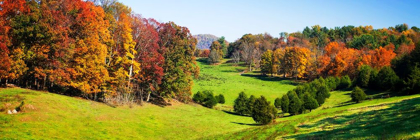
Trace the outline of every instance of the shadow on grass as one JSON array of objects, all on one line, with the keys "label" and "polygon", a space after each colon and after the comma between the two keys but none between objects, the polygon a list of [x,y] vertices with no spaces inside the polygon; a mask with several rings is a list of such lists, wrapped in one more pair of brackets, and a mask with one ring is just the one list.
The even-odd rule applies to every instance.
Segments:
[{"label": "shadow on grass", "polygon": [[242,115],[235,112],[225,110],[221,110],[224,112],[228,114],[239,116],[250,117],[246,115]]},{"label": "shadow on grass", "polygon": [[242,125],[255,126],[262,126],[262,124],[255,124],[257,123],[250,124],[244,123],[234,122],[230,122],[232,123]]},{"label": "shadow on grass", "polygon": [[[282,81],[283,84],[287,84],[296,86],[300,83],[292,81],[292,79],[280,77],[271,77],[262,75],[250,74],[242,74],[241,76],[249,77],[254,78],[265,81]],[[288,81],[285,81],[286,80]]]},{"label": "shadow on grass", "polygon": [[365,139],[407,139],[406,136],[420,131],[420,110],[420,106],[415,106],[420,102],[420,98],[415,98],[413,99],[405,100],[397,103],[391,104],[389,108],[377,110],[373,110],[364,112],[326,118],[313,124],[299,126],[299,128],[306,129],[321,129],[320,131],[290,136],[285,139],[300,139],[304,140],[309,139],[352,139],[356,138]]}]

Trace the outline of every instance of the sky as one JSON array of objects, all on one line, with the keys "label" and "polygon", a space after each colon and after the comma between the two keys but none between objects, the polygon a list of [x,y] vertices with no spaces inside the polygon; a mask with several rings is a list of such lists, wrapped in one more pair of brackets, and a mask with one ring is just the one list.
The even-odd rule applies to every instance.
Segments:
[{"label": "sky", "polygon": [[382,28],[386,28],[400,24],[407,23],[410,27],[415,26],[420,27],[420,0],[286,0],[186,0],[118,0],[132,8],[133,12],[141,15],[146,18],[153,18],[160,22],[165,22],[172,21],[181,26],[188,27],[192,34],[212,34],[220,37],[224,35],[227,41],[232,42],[239,38],[243,35],[249,33],[255,34],[264,33],[268,33],[277,38],[280,32],[292,32],[301,31],[307,26],[319,25],[323,27],[331,28],[348,25],[359,26],[372,25],[374,29]]}]

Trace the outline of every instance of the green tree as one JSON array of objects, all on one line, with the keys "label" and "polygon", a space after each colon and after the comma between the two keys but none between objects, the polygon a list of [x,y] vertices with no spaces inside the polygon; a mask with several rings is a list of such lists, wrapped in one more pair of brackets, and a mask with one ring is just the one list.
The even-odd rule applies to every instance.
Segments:
[{"label": "green tree", "polygon": [[289,91],[287,94],[290,100],[289,106],[289,110],[288,110],[290,114],[294,115],[298,114],[301,108],[303,103],[302,102],[294,91]]},{"label": "green tree", "polygon": [[259,97],[261,98],[256,99],[254,104],[254,108],[252,111],[252,117],[256,123],[267,124],[271,122],[272,122],[273,119],[275,119],[277,111],[276,110],[264,96]]},{"label": "green tree", "polygon": [[247,114],[251,115],[253,110],[254,110],[254,104],[257,98],[256,99],[254,95],[252,95],[249,97],[246,107],[247,105],[247,109],[246,114]]},{"label": "green tree", "polygon": [[235,99],[234,104],[234,112],[239,113],[237,114],[243,115],[247,114],[248,106],[247,108],[248,99],[247,95],[243,92],[240,92],[238,97]]},{"label": "green tree", "polygon": [[320,105],[321,105],[325,102],[326,98],[329,98],[330,96],[330,94],[327,86],[326,85],[322,85],[319,89],[316,94],[316,99],[319,104]]},{"label": "green tree", "polygon": [[281,103],[281,108],[283,113],[288,113],[289,111],[289,98],[287,94],[286,94],[282,96]]},{"label": "green tree", "polygon": [[371,73],[373,69],[369,66],[368,65],[364,65],[360,67],[358,71],[358,75],[356,81],[356,85],[360,86],[361,87],[367,87],[369,86],[369,82],[371,77]]},{"label": "green tree", "polygon": [[308,93],[307,92],[304,96],[303,100],[304,104],[304,108],[307,109],[311,111],[313,109],[315,109],[319,107],[319,105],[316,99],[313,97]]},{"label": "green tree", "polygon": [[351,85],[351,80],[349,76],[347,75],[342,77],[341,76],[340,85],[340,89],[345,89],[350,87]]},{"label": "green tree", "polygon": [[404,81],[404,84],[406,88],[406,90],[408,93],[409,94],[415,94],[420,93],[419,88],[420,90],[420,69],[417,65],[416,67],[413,67],[415,68],[411,70],[411,72],[408,77],[406,81]]},{"label": "green tree", "polygon": [[366,95],[364,91],[362,89],[357,86],[353,89],[353,90],[351,94],[352,101],[359,103],[360,102],[366,99]]},{"label": "green tree", "polygon": [[225,98],[223,94],[220,94],[217,96],[216,97],[218,101],[218,103],[224,104],[225,102]]},{"label": "green tree", "polygon": [[281,109],[281,104],[282,106],[281,102],[281,98],[276,98],[274,104],[274,105],[277,109]]},{"label": "green tree", "polygon": [[205,107],[211,108],[217,104],[218,102],[216,98],[214,96],[213,91],[208,90],[204,90],[206,91],[203,91],[203,93],[205,97],[202,103]]},{"label": "green tree", "polygon": [[202,104],[204,101],[206,97],[201,91],[198,91],[195,95],[194,93],[193,100],[194,101],[199,104]]},{"label": "green tree", "polygon": [[395,88],[400,80],[398,76],[396,74],[391,67],[387,66],[384,66],[379,72],[377,76],[376,81],[378,87],[383,90],[395,89]]}]

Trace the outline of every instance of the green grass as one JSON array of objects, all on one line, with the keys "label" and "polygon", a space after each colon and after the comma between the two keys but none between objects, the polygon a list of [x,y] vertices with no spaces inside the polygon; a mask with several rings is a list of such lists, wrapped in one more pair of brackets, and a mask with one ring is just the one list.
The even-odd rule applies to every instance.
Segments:
[{"label": "green grass", "polygon": [[[292,139],[420,139],[420,95],[398,96],[394,93],[366,90],[369,100],[356,104],[351,102],[350,91],[334,91],[322,106],[309,113],[293,116],[287,116],[276,119],[275,123],[263,126],[258,125],[249,117],[235,115],[229,112],[221,111],[231,108],[234,100],[240,91],[244,91],[249,95],[264,95],[271,101],[294,88],[296,83],[286,79],[265,77],[257,73],[239,74],[247,67],[241,66],[234,66],[224,63],[220,65],[208,65],[203,62],[199,62],[201,69],[200,79],[196,80],[193,88],[195,92],[201,90],[212,90],[217,94],[225,94],[227,105],[219,105],[214,109],[210,109],[194,104],[183,104],[172,101],[172,106],[161,107],[151,104],[129,106],[112,107],[104,104],[83,99],[45,92],[16,88],[0,89],[0,139],[147,139]],[[23,112],[11,115],[4,113],[8,110],[17,107],[24,100]]]},{"label": "green grass", "polygon": [[276,123],[269,125],[260,127],[250,128],[233,133],[219,135],[208,139],[278,139],[282,138],[289,139],[420,139],[420,111],[420,95],[402,96],[398,96],[389,98],[368,100],[358,104],[350,103],[350,91],[335,91],[327,101],[319,108],[309,113],[293,116],[288,116],[276,119]]},{"label": "green grass", "polygon": [[[223,94],[226,100],[226,105],[232,106],[234,101],[237,97],[240,92],[244,91],[248,95],[254,95],[258,97],[264,95],[272,103],[274,103],[275,98],[280,97],[287,92],[295,87],[297,83],[287,79],[283,79],[279,77],[269,77],[263,76],[257,72],[253,72],[241,74],[247,67],[243,65],[235,66],[231,63],[223,63],[219,65],[210,65],[205,62],[205,59],[199,59],[198,63],[200,67],[200,78],[194,80],[193,93],[196,93],[197,91],[210,90],[214,91],[214,95]],[[224,60],[224,62],[228,60]]]},{"label": "green grass", "polygon": [[[246,125],[241,125],[233,122],[253,123],[252,118],[228,114],[222,111],[201,107],[200,105],[178,104],[172,106],[162,107],[149,104],[142,106],[135,106],[131,108],[127,106],[114,108],[101,103],[50,93],[17,88],[10,89],[0,89],[0,97],[4,97],[10,95],[18,95],[24,98],[25,107],[32,106],[33,108],[29,109],[25,109],[23,113],[8,115],[4,111],[0,113],[0,139],[18,138],[23,139],[104,139],[112,138],[121,139],[193,139],[236,131],[251,127]],[[11,103],[14,107],[20,104],[18,101],[3,102],[1,104]]]}]

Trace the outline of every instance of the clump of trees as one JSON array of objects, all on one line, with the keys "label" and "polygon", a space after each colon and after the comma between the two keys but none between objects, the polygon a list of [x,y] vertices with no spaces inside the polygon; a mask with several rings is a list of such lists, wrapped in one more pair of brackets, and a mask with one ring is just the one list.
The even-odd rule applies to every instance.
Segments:
[{"label": "clump of trees", "polygon": [[222,37],[217,40],[212,42],[212,43],[210,47],[210,52],[208,56],[208,62],[211,64],[219,63],[224,58],[226,53],[227,53],[227,41],[223,38],[225,37]]},{"label": "clump of trees", "polygon": [[204,106],[209,108],[213,108],[218,103],[223,104],[225,103],[225,99],[223,95],[222,94],[215,96],[214,97],[213,91],[207,90],[203,91],[199,91],[195,94],[193,96],[193,101]]},{"label": "clump of trees", "polygon": [[0,3],[1,10],[0,15],[0,30],[0,84],[12,83],[19,86],[75,95],[98,101],[102,101],[114,104],[149,101],[153,97],[160,98],[164,97],[177,99],[183,102],[191,101],[191,87],[194,77],[198,76],[199,68],[195,63],[194,55],[196,40],[187,28],[178,25],[173,22],[160,23],[153,19],[146,19],[135,13],[127,6],[115,0],[108,1],[78,0],[53,0],[40,2],[21,0],[5,0]]},{"label": "clump of trees", "polygon": [[252,94],[248,99],[248,96],[243,92],[241,92],[234,102],[234,112],[235,112],[241,115],[247,115],[252,117],[256,123],[265,124],[272,122],[272,120],[276,118],[277,112],[276,108],[263,96],[259,97],[261,98],[255,98]]}]

